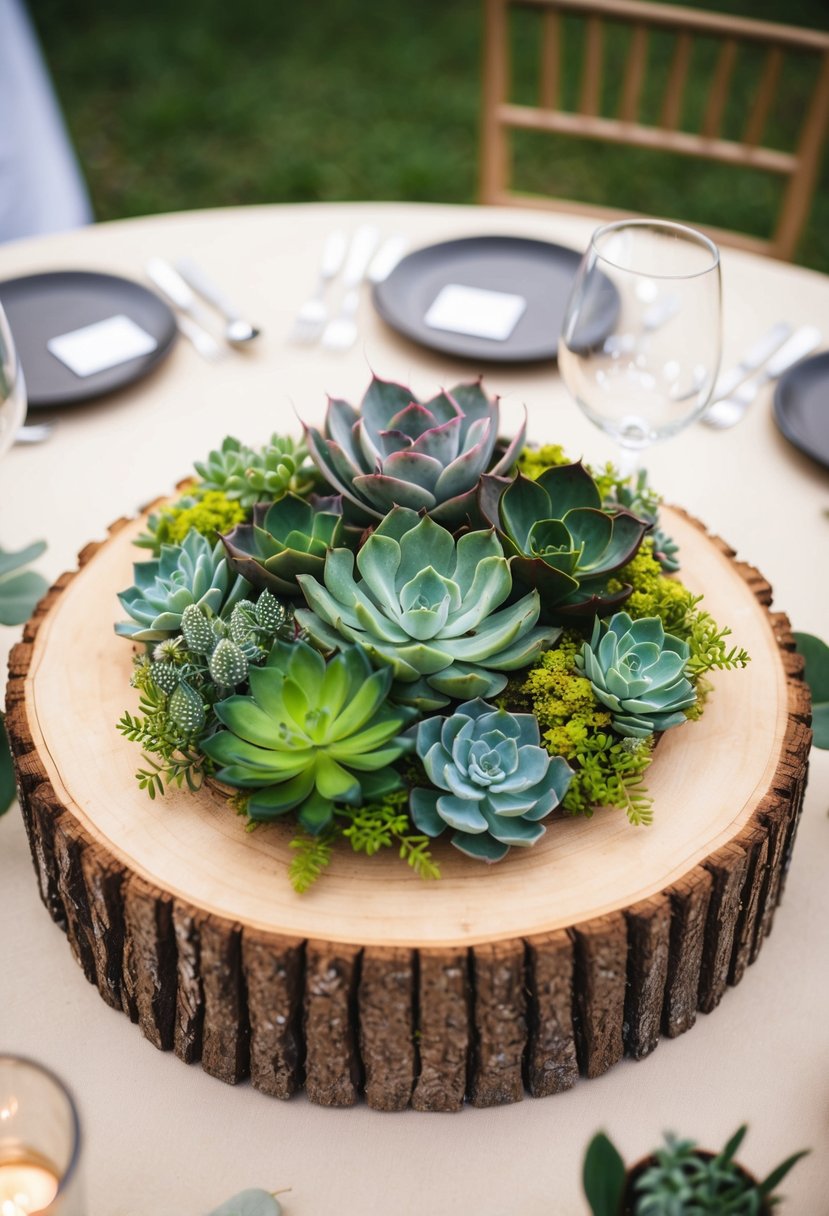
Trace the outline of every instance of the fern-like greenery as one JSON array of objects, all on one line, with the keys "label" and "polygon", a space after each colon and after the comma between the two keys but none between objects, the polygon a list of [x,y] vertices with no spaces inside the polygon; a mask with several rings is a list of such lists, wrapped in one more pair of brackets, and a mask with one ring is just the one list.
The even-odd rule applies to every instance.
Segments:
[{"label": "fern-like greenery", "polygon": [[212,772],[212,763],[198,748],[198,736],[184,731],[171,720],[168,711],[168,697],[152,680],[150,663],[145,657],[137,661],[132,684],[140,690],[139,714],[124,713],[116,727],[129,741],[139,744],[149,768],[137,770],[135,775],[140,788],[152,799],[164,792],[165,787],[181,788],[185,783],[192,792],[200,788],[206,775]]},{"label": "fern-like greenery", "polygon": [[301,894],[308,890],[319,878],[331,862],[335,842],[339,834],[338,827],[334,826],[326,831],[316,836],[303,832],[298,833],[290,842],[289,848],[294,852],[289,868],[289,878],[294,890]]}]

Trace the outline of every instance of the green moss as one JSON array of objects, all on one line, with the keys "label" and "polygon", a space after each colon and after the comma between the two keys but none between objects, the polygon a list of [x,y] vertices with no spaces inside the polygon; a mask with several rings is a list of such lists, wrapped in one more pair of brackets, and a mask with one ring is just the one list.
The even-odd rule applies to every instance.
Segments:
[{"label": "green moss", "polygon": [[535,666],[507,688],[505,697],[511,709],[525,709],[535,714],[541,730],[542,743],[551,755],[562,755],[572,764],[575,774],[563,802],[563,809],[570,814],[591,815],[596,805],[623,808],[633,824],[651,822],[651,804],[641,779],[651,760],[651,740],[621,740],[611,732],[611,713],[597,701],[589,681],[576,670],[574,659],[584,640],[576,631],[567,631],[561,638],[557,648],[545,652]]},{"label": "green moss", "polygon": [[526,477],[535,480],[548,468],[571,463],[570,459],[560,444],[549,444],[538,447],[526,446],[519,456],[517,469]]},{"label": "green moss", "polygon": [[239,503],[230,499],[222,491],[208,490],[196,495],[188,495],[156,515],[151,515],[148,521],[148,532],[140,539],[152,542],[146,545],[159,554],[162,544],[181,544],[190,530],[194,529],[215,543],[220,533],[225,533],[246,519],[246,513]]}]

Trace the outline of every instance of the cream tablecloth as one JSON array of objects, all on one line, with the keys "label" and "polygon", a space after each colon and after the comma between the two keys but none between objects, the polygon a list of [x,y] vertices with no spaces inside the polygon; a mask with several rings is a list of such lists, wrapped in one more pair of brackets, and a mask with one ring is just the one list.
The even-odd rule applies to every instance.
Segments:
[{"label": "cream tablecloth", "polygon": [[[513,1216],[577,1216],[587,1210],[580,1189],[580,1159],[593,1130],[607,1128],[630,1158],[642,1155],[670,1127],[716,1147],[744,1119],[752,1126],[743,1157],[759,1173],[803,1145],[816,1150],[785,1182],[790,1216],[818,1216],[829,1211],[828,1063],[829,853],[829,754],[816,752],[794,861],[774,930],[757,963],[714,1013],[641,1064],[625,1061],[605,1076],[554,1098],[451,1116],[315,1108],[301,1096],[284,1105],[242,1085],[234,1090],[150,1046],[126,1017],[107,1008],[72,960],[66,941],[39,903],[19,814],[14,809],[0,824],[0,1048],[35,1056],[54,1067],[74,1087],[83,1115],[89,1216],[198,1216],[243,1186],[291,1187],[283,1199],[287,1216]],[[293,313],[312,288],[324,236],[330,228],[374,220],[385,234],[404,232],[414,246],[463,235],[513,232],[582,248],[592,227],[588,220],[530,212],[437,206],[357,204],[212,211],[121,222],[0,248],[0,278],[61,267],[104,270],[140,278],[147,257],[190,255],[211,271],[264,328],[256,347],[209,366],[184,341],[150,378],[114,398],[65,411],[48,445],[13,449],[0,466],[0,545],[11,549],[42,535],[50,547],[39,565],[49,577],[73,566],[75,553],[113,520],[166,490],[229,431],[254,442],[296,426],[295,412],[320,421],[327,392],[358,400],[373,370],[426,394],[480,369],[415,347],[386,328],[364,300],[359,343],[347,356],[290,346],[286,340]],[[827,635],[829,476],[777,434],[766,393],[739,428],[719,434],[698,426],[648,456],[653,480],[669,499],[686,505],[762,570],[775,587],[775,603],[800,629]],[[776,319],[829,324],[829,277],[726,250],[723,254],[726,364]],[[489,368],[485,382],[503,396],[509,426],[526,403],[532,439],[554,438],[595,463],[612,456],[611,444],[580,416],[553,369]],[[0,629],[2,660],[17,635]],[[67,662],[95,662],[80,653]]]}]

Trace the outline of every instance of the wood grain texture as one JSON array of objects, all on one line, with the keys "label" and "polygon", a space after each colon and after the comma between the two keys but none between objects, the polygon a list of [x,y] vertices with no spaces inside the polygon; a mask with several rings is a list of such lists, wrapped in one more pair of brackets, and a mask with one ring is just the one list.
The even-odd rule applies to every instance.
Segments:
[{"label": "wood grain texture", "polygon": [[[455,887],[474,921],[464,865],[450,857],[443,883],[424,889],[403,869],[394,901],[382,910],[388,941],[362,936],[363,922],[355,921],[353,940],[338,941],[225,914],[188,888],[189,873],[168,886],[112,846],[117,818],[101,829],[68,791],[53,759],[74,741],[43,736],[43,687],[61,606],[79,578],[92,578],[114,544],[125,544],[135,525],[120,520],[113,540],[85,549],[81,576],[63,576],[44,598],[10,658],[7,723],[36,878],[44,905],[65,932],[79,967],[109,1005],[123,1009],[151,1042],[231,1084],[247,1077],[263,1092],[286,1099],[304,1084],[312,1102],[349,1106],[364,1098],[377,1109],[460,1110],[466,1100],[485,1106],[556,1093],[573,1085],[579,1074],[595,1078],[626,1054],[638,1059],[654,1050],[660,1030],[671,1037],[691,1028],[698,1010],[711,1011],[756,958],[772,924],[794,848],[811,740],[809,698],[787,617],[767,611],[772,589],[755,567],[733,561],[733,551],[717,537],[703,542],[755,606],[764,688],[778,688],[773,750],[758,757],[745,742],[767,729],[755,716],[726,741],[744,765],[755,766],[753,799],[738,816],[719,789],[720,820],[706,807],[677,805],[648,832],[672,833],[686,814],[698,813],[713,846],[647,893],[597,909],[597,914],[492,936],[464,921],[467,938],[394,939],[395,906],[411,898],[430,915],[405,922],[438,924]],[[549,864],[554,904],[568,898],[565,854],[539,848],[484,873],[486,897],[503,917],[528,908]],[[585,849],[582,833],[588,829],[612,859],[633,848],[631,866],[642,868],[638,850],[655,837],[616,829],[618,821],[604,812],[588,825],[561,819],[548,834],[562,848]],[[275,901],[273,857],[257,837],[246,836],[242,887],[267,882],[263,890]],[[236,839],[225,809],[205,792],[199,814],[214,834],[212,848],[226,850]],[[667,735],[654,766],[664,782],[684,755]],[[105,774],[117,758],[108,717]],[[126,791],[130,830],[137,839],[142,832]],[[161,820],[145,809],[147,832],[159,833]],[[734,694],[718,689],[709,712],[716,722],[717,704]],[[349,904],[359,872],[346,872]],[[675,520],[702,535],[681,511]],[[676,799],[681,782],[666,787]]]}]

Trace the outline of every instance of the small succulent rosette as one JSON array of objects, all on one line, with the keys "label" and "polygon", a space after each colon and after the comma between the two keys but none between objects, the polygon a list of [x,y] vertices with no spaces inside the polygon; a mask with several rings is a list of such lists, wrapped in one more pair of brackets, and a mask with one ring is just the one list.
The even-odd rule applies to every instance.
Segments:
[{"label": "small succulent rosette", "polygon": [[686,721],[685,710],[696,702],[696,692],[685,673],[690,651],[687,643],[664,631],[662,621],[656,616],[634,620],[625,612],[615,614],[607,624],[596,620],[590,642],[586,642],[574,662],[589,680],[596,697],[611,710],[613,729],[622,736],[644,738],[655,732],[661,732]]},{"label": "small succulent rosette", "polygon": [[562,757],[551,757],[540,744],[539,726],[533,714],[511,714],[478,698],[459,705],[450,717],[430,717],[417,726],[416,751],[434,788],[416,788],[411,791],[410,810],[417,828],[431,837],[439,836],[447,827],[453,829],[452,844],[468,856],[490,862],[501,860],[513,845],[528,848],[546,833],[542,821],[561,803],[574,772]]}]

